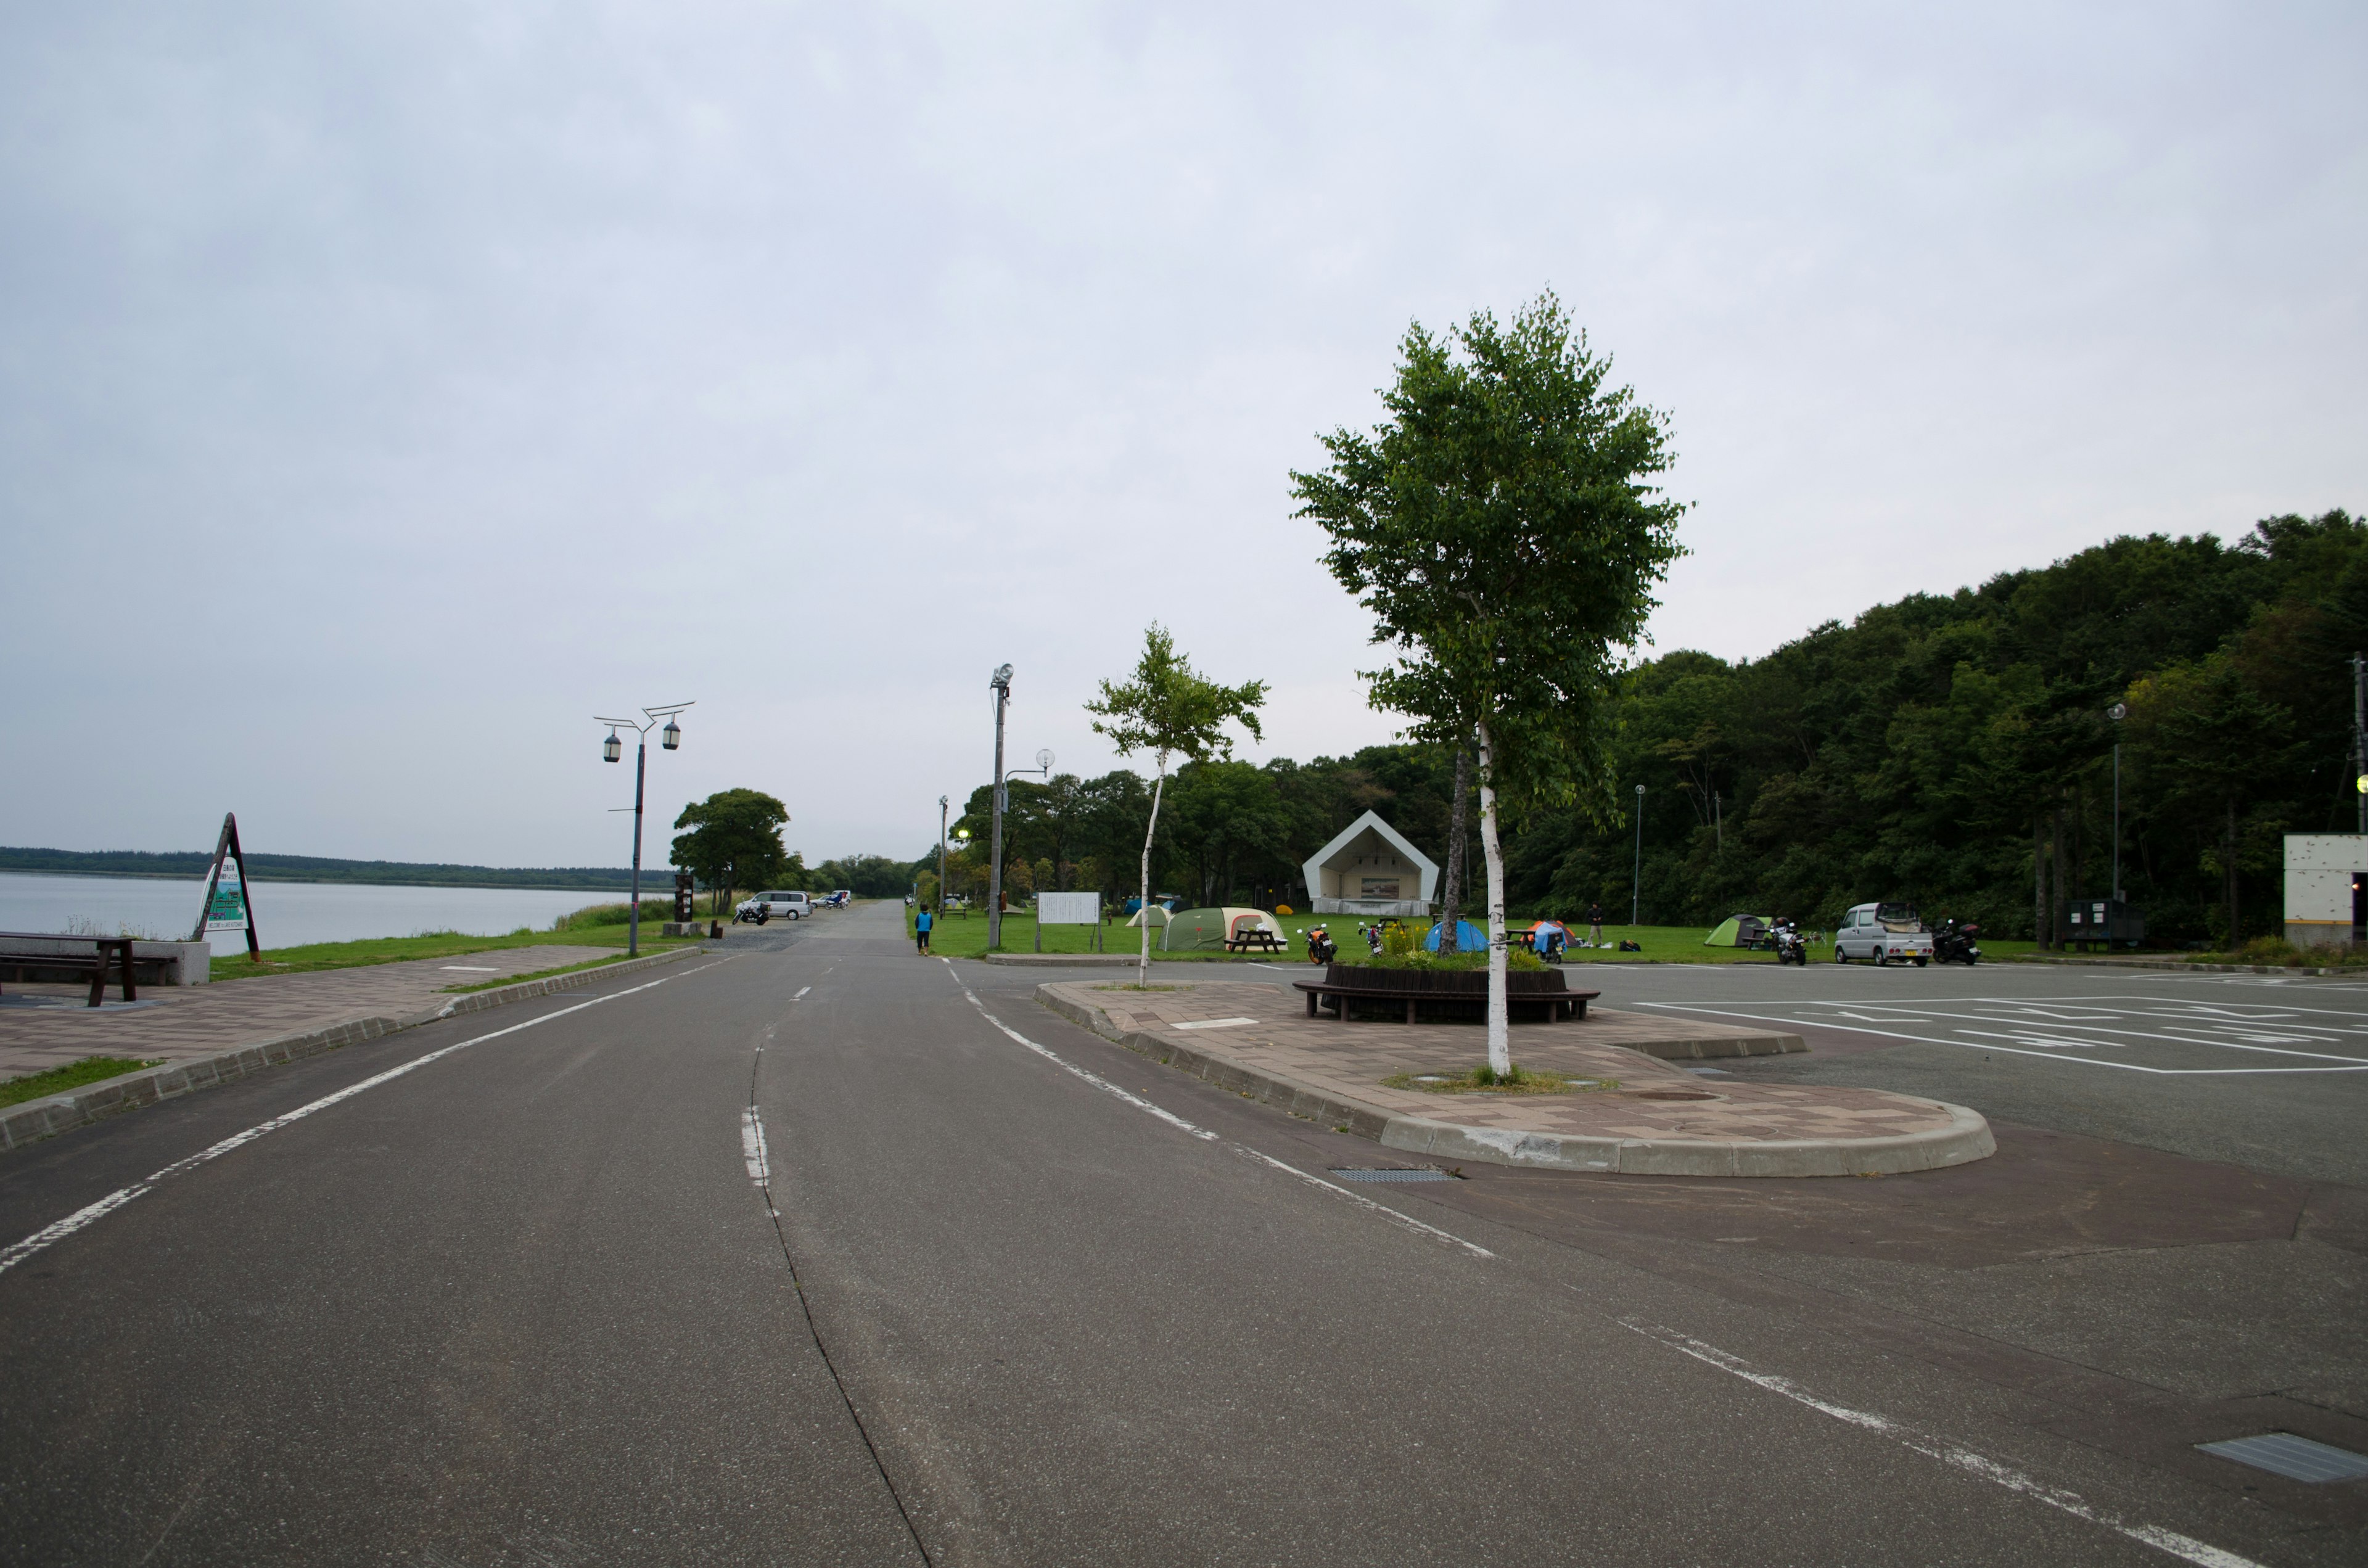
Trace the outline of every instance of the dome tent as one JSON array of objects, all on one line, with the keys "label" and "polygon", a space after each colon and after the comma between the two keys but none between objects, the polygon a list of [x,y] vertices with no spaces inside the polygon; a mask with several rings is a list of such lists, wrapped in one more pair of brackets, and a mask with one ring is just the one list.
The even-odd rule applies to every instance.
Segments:
[{"label": "dome tent", "polygon": [[1180,911],[1167,921],[1158,944],[1163,950],[1223,950],[1228,939],[1247,929],[1262,929],[1271,934],[1279,943],[1284,938],[1281,927],[1273,915],[1253,907],[1224,906]]},{"label": "dome tent", "polygon": [[1713,931],[1702,945],[1749,949],[1759,947],[1767,938],[1774,922],[1771,917],[1750,915],[1738,915],[1730,917]]},{"label": "dome tent", "polygon": [[[1459,919],[1457,923],[1457,942],[1459,950],[1463,953],[1486,952],[1489,944],[1486,933],[1470,921]],[[1434,924],[1424,939],[1426,950],[1436,953],[1440,950],[1443,926]]]}]

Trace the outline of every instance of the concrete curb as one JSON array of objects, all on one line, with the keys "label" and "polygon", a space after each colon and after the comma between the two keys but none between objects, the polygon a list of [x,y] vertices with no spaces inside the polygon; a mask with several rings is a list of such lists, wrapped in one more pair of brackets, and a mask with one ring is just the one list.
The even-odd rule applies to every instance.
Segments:
[{"label": "concrete curb", "polygon": [[168,1062],[0,1110],[0,1153],[130,1110],[240,1079],[268,1068],[430,1023],[580,987],[613,975],[636,971],[707,949],[689,948],[457,996],[437,1008],[400,1018],[370,1017],[199,1057]]},{"label": "concrete curb", "polygon": [[1949,1113],[1950,1126],[1920,1133],[1859,1140],[1812,1140],[1762,1142],[1730,1140],[1641,1140],[1474,1128],[1393,1111],[1172,1042],[1142,1031],[1120,1032],[1106,1013],[1080,1006],[1039,988],[1036,1000],[1050,1011],[1107,1040],[1214,1085],[1399,1151],[1441,1161],[1602,1173],[1667,1176],[1779,1178],[1903,1174],[1964,1165],[1996,1153],[1996,1142],[1984,1118],[1967,1108],[1902,1096]]},{"label": "concrete curb", "polygon": [[2368,971],[2359,968],[2219,964],[2169,960],[2065,957],[2051,955],[2019,955],[2001,960],[2009,963],[2202,973],[2231,973],[2316,977],[2368,976]]}]

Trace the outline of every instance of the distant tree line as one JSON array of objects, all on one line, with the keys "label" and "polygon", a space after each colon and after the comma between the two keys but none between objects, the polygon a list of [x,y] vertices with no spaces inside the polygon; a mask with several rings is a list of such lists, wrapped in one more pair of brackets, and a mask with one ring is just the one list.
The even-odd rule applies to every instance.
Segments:
[{"label": "distant tree line", "polygon": [[[2368,523],[2342,512],[2267,518],[2231,547],[2212,537],[2127,537],[1949,596],[1918,595],[1820,628],[1754,662],[1679,651],[1630,667],[1617,679],[1606,763],[1624,807],[1643,783],[1641,908],[1646,923],[1710,925],[1735,912],[1786,914],[1828,927],[1854,902],[1896,898],[1979,921],[1997,934],[2056,940],[2064,903],[2112,892],[2113,744],[2122,743],[2122,881],[2157,939],[2229,941],[2279,928],[2282,835],[2352,829],[2351,654],[2368,650]],[[1301,863],[1367,808],[1443,863],[1455,782],[1452,749],[1402,744],[1310,761],[1187,763],[1170,779],[1155,848],[1155,881],[1199,903],[1305,903]],[[1130,894],[1150,805],[1150,783],[1123,771],[1010,784],[1006,884],[1015,898],[1042,887]],[[1623,919],[1630,904],[1635,818],[1595,826],[1578,811],[1538,810],[1507,819],[1508,899],[1517,914],[1576,915],[1595,901]],[[951,859],[948,892],[985,893],[989,794],[982,785],[964,805],[972,846]],[[934,845],[903,877],[937,871]]]}]

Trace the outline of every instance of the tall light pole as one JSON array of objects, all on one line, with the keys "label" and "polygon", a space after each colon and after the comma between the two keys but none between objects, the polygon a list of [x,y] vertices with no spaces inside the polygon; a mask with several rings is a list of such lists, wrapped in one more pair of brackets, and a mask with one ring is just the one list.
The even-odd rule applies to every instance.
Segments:
[{"label": "tall light pole", "polygon": [[2350,661],[2353,668],[2355,687],[2355,790],[2357,798],[2357,831],[2368,835],[2368,663],[2356,652]]},{"label": "tall light pole", "polygon": [[995,695],[995,755],[993,777],[996,782],[992,797],[991,862],[990,872],[988,950],[999,949],[1002,883],[1003,769],[1005,716],[1009,698],[1012,665],[1007,663],[996,668],[989,684]]},{"label": "tall light pole", "polygon": [[947,848],[946,845],[949,797],[941,794],[939,804],[941,815],[939,870],[939,874],[938,912],[941,914],[945,905],[946,894]]},{"label": "tall light pole", "polygon": [[2113,745],[2112,757],[2113,790],[2112,896],[2117,904],[2123,899],[2123,892],[2119,873],[2119,854],[2121,846],[2119,825],[2120,753],[2119,725],[2126,718],[2127,709],[2125,704],[2117,702],[2108,710],[2108,717],[2114,722],[2116,739]]},{"label": "tall light pole", "polygon": [[638,911],[645,780],[647,733],[663,720],[662,748],[673,752],[680,747],[681,730],[674,716],[696,702],[688,702],[643,709],[643,719],[596,717],[596,722],[611,726],[602,748],[603,760],[611,763],[620,761],[621,747],[616,730],[620,727],[633,727],[640,736],[637,751],[636,787],[633,812],[633,837],[631,903],[629,910],[629,957],[638,953]]},{"label": "tall light pole", "polygon": [[1639,926],[1640,923],[1641,897],[1641,843],[1642,813],[1645,787],[1640,783],[1634,787],[1636,822],[1634,868],[1632,884],[1632,927]]}]

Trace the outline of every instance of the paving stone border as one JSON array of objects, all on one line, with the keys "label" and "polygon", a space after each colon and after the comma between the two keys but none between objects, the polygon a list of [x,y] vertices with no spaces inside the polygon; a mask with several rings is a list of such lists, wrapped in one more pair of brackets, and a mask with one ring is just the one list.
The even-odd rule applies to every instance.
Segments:
[{"label": "paving stone border", "polygon": [[0,1110],[0,1153],[127,1111],[240,1079],[270,1067],[441,1020],[581,987],[611,976],[636,971],[709,949],[688,948],[454,996],[439,1007],[402,1017],[363,1017],[208,1055],[164,1063]]},{"label": "paving stone border", "polygon": [[1906,1133],[1863,1137],[1772,1140],[1606,1137],[1558,1131],[1456,1124],[1371,1103],[1235,1058],[1214,1037],[1190,1044],[1146,1030],[1120,1028],[1108,1013],[1053,983],[1037,987],[1036,1000],[1050,1011],[1114,1043],[1212,1084],[1306,1119],[1437,1163],[1473,1163],[1588,1172],[1663,1176],[1774,1178],[1903,1174],[1943,1168],[1979,1160],[1997,1152],[1987,1119],[1967,1108],[1901,1096],[1946,1115],[1944,1125]]}]

